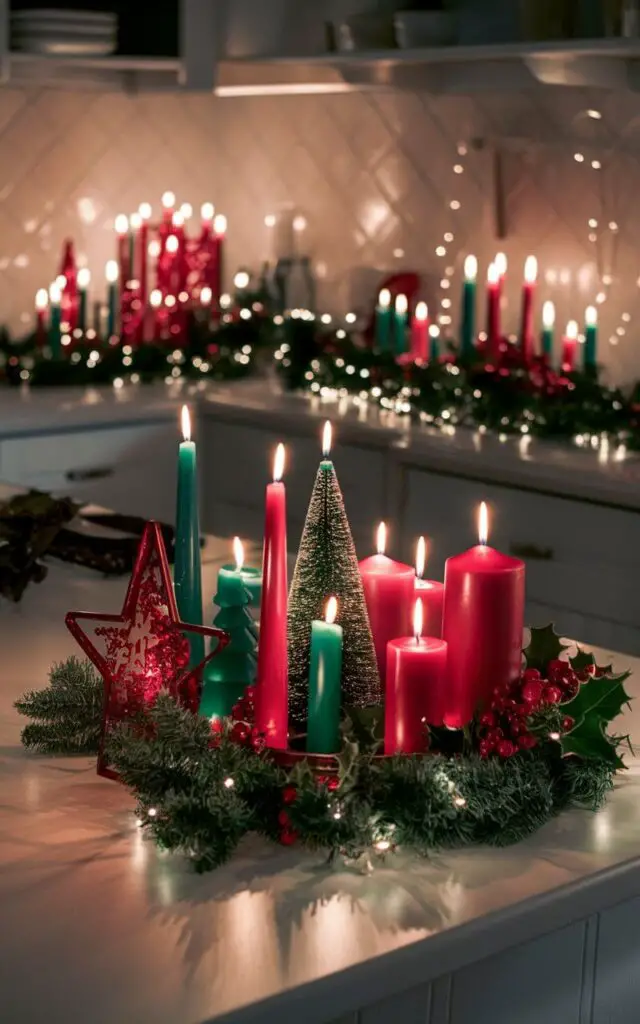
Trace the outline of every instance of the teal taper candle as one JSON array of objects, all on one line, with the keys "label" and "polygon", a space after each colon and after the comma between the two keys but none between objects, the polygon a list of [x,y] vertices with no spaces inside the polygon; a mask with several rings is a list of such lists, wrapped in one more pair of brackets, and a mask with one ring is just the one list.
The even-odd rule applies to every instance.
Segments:
[{"label": "teal taper candle", "polygon": [[541,353],[547,365],[552,365],[555,317],[555,308],[554,303],[550,301],[546,301],[543,306],[542,314],[543,328],[541,336]]},{"label": "teal taper candle", "polygon": [[475,334],[476,292],[477,266],[477,257],[470,255],[465,258],[464,269],[464,278],[462,300],[461,327],[460,332],[460,355],[464,357],[470,356],[474,350]]},{"label": "teal taper candle", "polygon": [[592,372],[596,369],[597,363],[597,337],[598,333],[597,318],[597,308],[594,306],[588,306],[585,312],[585,333],[584,356],[584,370],[587,372]]},{"label": "teal taper candle", "polygon": [[[189,411],[186,405],[182,407],[182,429],[184,441],[179,445],[174,583],[176,600],[181,619],[186,623],[203,625],[200,546],[196,447],[191,438],[191,428]],[[193,634],[189,637],[191,653],[190,666],[194,666],[204,659],[204,637]]]},{"label": "teal taper candle", "polygon": [[109,260],[106,265],[106,277],[108,284],[108,307],[107,330],[107,338],[112,337],[116,331],[116,319],[118,292],[117,285],[119,274],[119,269],[117,261],[113,260]]},{"label": "teal taper candle", "polygon": [[375,313],[375,343],[378,350],[384,352],[389,352],[391,349],[391,327],[392,323],[391,300],[391,294],[389,290],[385,288],[380,291]]},{"label": "teal taper candle", "polygon": [[81,331],[85,332],[87,328],[87,311],[88,287],[90,283],[91,275],[88,268],[80,268],[77,275],[77,280],[79,299],[78,326]]},{"label": "teal taper candle", "polygon": [[406,295],[401,294],[396,297],[395,304],[394,327],[394,351],[396,355],[400,355],[406,352],[407,348],[407,328],[408,300]]},{"label": "teal taper candle", "polygon": [[57,282],[53,282],[50,287],[49,292],[50,314],[48,340],[52,358],[58,360],[61,356],[61,308],[62,296],[61,289]]},{"label": "teal taper candle", "polygon": [[334,622],[337,612],[337,601],[335,597],[329,597],[324,621],[314,620],[311,625],[307,751],[314,753],[334,753],[340,750],[339,721],[340,717],[343,629]]}]

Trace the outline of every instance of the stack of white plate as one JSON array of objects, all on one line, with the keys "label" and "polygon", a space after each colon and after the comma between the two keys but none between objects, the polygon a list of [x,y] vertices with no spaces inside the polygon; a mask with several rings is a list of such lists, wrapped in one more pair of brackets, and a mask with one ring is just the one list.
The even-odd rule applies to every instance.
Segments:
[{"label": "stack of white plate", "polygon": [[52,9],[40,9],[11,12],[11,49],[29,53],[62,56],[98,56],[112,54],[117,46],[117,35],[118,23],[116,14]]}]

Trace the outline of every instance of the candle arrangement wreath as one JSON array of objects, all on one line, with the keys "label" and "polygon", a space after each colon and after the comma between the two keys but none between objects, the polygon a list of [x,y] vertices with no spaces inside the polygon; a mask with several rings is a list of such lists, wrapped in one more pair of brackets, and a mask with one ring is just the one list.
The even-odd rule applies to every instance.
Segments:
[{"label": "candle arrangement wreath", "polygon": [[[180,456],[175,582],[171,580],[161,533],[155,523],[147,525],[121,615],[69,612],[66,622],[90,661],[71,660],[52,669],[49,689],[26,694],[16,708],[33,720],[22,732],[25,746],[46,754],[97,753],[99,773],[120,779],[135,795],[140,824],[162,847],[187,854],[199,871],[224,863],[246,832],[364,860],[401,846],[420,852],[479,843],[507,844],[524,838],[564,808],[600,806],[623,764],[619,750],[625,738],[606,731],[627,701],[626,678],[579,648],[570,658],[552,627],[534,629],[522,656],[525,565],[488,547],[486,508],[481,513],[479,545],[447,561],[444,586],[385,556],[381,530],[378,554],[358,563],[331,452],[330,427],[323,434],[323,449],[287,602],[284,458],[280,448],[267,494],[259,644],[246,608],[258,600],[256,574],[244,567],[241,553],[219,574],[216,626],[202,626],[197,598],[200,586],[195,454],[187,426]],[[420,635],[426,623],[432,636]]]}]

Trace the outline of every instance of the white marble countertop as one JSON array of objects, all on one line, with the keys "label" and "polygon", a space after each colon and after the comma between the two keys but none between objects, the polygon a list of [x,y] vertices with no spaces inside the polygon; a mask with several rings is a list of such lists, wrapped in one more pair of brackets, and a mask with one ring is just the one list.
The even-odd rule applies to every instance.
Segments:
[{"label": "white marble countertop", "polygon": [[[63,624],[67,609],[118,610],[126,581],[106,581],[87,571],[56,564],[43,584],[29,588],[21,605],[0,604],[0,636],[3,659],[0,692],[0,896],[2,931],[0,966],[0,1019],[11,1024],[198,1024],[225,1019],[249,1022],[304,1019],[307,1024],[340,1017],[360,1004],[363,995],[372,1002],[640,893],[640,762],[631,763],[605,808],[596,814],[575,811],[560,816],[527,841],[505,850],[479,848],[438,854],[428,861],[394,859],[367,876],[325,867],[320,857],[249,840],[226,867],[198,877],[181,858],[157,852],[135,825],[129,793],[116,784],[97,777],[92,761],[34,757],[19,747],[20,721],[11,704],[24,690],[45,684],[49,664],[74,652],[74,643]],[[211,544],[205,569],[205,596],[213,593],[217,561],[227,557],[227,544]],[[640,738],[640,712],[628,713],[620,730]],[[640,669],[640,661],[613,655],[617,665]],[[640,694],[640,672],[630,688]]]}]

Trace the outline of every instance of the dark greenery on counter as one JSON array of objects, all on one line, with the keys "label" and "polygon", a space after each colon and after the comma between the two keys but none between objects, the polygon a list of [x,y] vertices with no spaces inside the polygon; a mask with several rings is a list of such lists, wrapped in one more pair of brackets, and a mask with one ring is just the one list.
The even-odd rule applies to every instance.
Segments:
[{"label": "dark greenery on counter", "polygon": [[91,663],[71,657],[63,663],[53,665],[49,677],[49,686],[41,690],[28,692],[14,705],[19,713],[33,720],[22,730],[21,739],[26,748],[40,754],[59,755],[94,755],[98,753],[102,723],[102,713],[104,698],[104,684]]}]

